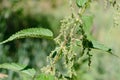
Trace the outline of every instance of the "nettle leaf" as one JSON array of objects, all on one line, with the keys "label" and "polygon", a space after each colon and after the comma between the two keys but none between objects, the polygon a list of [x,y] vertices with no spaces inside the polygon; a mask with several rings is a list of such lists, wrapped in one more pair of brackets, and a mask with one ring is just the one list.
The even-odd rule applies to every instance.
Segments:
[{"label": "nettle leaf", "polygon": [[77,3],[78,7],[83,7],[84,6],[87,1],[88,3],[88,0],[76,0],[76,5]]},{"label": "nettle leaf", "polygon": [[22,80],[31,80],[32,77],[33,79],[36,73],[35,69],[31,68],[33,69],[28,69],[24,70],[26,66],[27,65],[23,65],[14,63],[2,63],[4,64],[0,64],[0,68],[2,68],[14,71],[18,73],[20,75],[22,75],[20,76],[24,79]]},{"label": "nettle leaf", "polygon": [[113,50],[112,49],[108,47],[103,44],[100,43],[100,42],[93,40],[92,39],[93,49],[96,49],[104,51],[110,53],[110,54],[119,58],[120,58],[120,57],[114,54],[113,55]]},{"label": "nettle leaf", "polygon": [[92,42],[93,47],[90,48],[101,50],[112,54],[112,49],[103,44],[96,40],[93,36],[89,34],[88,36],[87,34],[87,39]]},{"label": "nettle leaf", "polygon": [[25,68],[26,66],[27,65],[23,65],[14,63],[2,63],[4,64],[0,64],[0,68],[8,69],[11,70],[15,71],[19,71]]},{"label": "nettle leaf", "polygon": [[85,31],[86,36],[87,34],[87,39],[92,42],[92,44],[95,49],[97,49],[105,51],[109,51],[111,49],[107,47],[99,42],[93,38],[93,37],[90,33],[92,27],[93,21],[93,16],[91,15],[84,15],[83,17],[82,15],[82,19],[84,23],[83,24],[83,28]]},{"label": "nettle leaf", "polygon": [[112,53],[112,49],[108,47],[107,47],[103,44],[102,44],[98,41],[94,39],[94,37],[90,34],[93,22],[93,17],[95,16],[89,15],[84,15],[83,17],[82,15],[82,20],[84,23],[83,24],[83,28],[85,32],[85,33],[87,36],[88,42],[85,42],[89,44],[90,43],[94,46],[89,45],[87,46],[93,49],[96,49],[104,51],[109,53],[115,56],[117,56]]},{"label": "nettle leaf", "polygon": [[114,56],[118,57],[120,56],[118,56],[114,54],[113,55],[113,50],[105,45],[101,43],[95,39],[94,39],[92,35],[89,35],[87,38],[88,40],[92,42],[93,47],[89,47],[92,49],[95,49],[104,51],[109,53]]},{"label": "nettle leaf", "polygon": [[20,71],[20,72],[22,76],[23,77],[28,79],[29,78],[33,78],[34,77],[36,73],[35,69],[31,68],[33,69],[29,69]]},{"label": "nettle leaf", "polygon": [[39,74],[35,79],[36,80],[55,80],[54,77],[55,76],[45,74],[41,73],[43,74]]},{"label": "nettle leaf", "polygon": [[83,29],[84,29],[86,34],[90,34],[90,32],[92,27],[93,21],[93,17],[95,16],[89,15],[85,15],[81,17],[83,18],[82,19],[84,23],[83,24]]},{"label": "nettle leaf", "polygon": [[53,34],[52,31],[48,30],[50,29],[38,28],[28,28],[30,29],[25,29],[18,32],[9,37],[8,39],[0,43],[1,44],[11,41],[17,39],[26,38],[30,38],[28,37],[33,38],[41,38],[52,39],[53,38]]},{"label": "nettle leaf", "polygon": [[93,40],[92,39],[92,44],[93,44],[95,49],[99,49],[104,51],[109,52],[111,49],[107,47],[103,44],[100,43],[100,42]]}]

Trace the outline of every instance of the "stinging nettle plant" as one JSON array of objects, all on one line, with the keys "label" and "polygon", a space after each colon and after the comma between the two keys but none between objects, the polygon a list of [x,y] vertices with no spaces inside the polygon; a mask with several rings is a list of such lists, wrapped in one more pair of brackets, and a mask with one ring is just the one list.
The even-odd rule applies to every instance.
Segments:
[{"label": "stinging nettle plant", "polygon": [[[9,69],[19,73],[25,74],[27,76],[23,76],[23,80],[55,80],[53,79],[60,80],[77,80],[77,69],[79,69],[81,57],[85,55],[89,56],[88,57],[87,59],[88,61],[88,65],[90,68],[91,62],[91,58],[92,56],[90,52],[93,48],[94,49],[102,50],[115,56],[117,56],[113,54],[111,49],[105,46],[94,39],[90,34],[90,29],[91,29],[94,17],[92,14],[85,14],[85,12],[90,6],[90,2],[91,4],[92,0],[76,0],[76,3],[79,9],[77,13],[75,11],[73,7],[73,3],[72,0],[69,0],[70,7],[72,12],[71,15],[62,20],[61,21],[61,27],[59,35],[55,38],[53,38],[53,34],[50,30],[42,28],[31,28],[22,30],[16,33],[11,36],[6,40],[0,43],[1,44],[17,39],[26,38],[28,37],[33,38],[41,38],[52,39],[54,40],[56,44],[56,48],[52,51],[51,52],[49,56],[47,57],[48,65],[42,68],[41,71],[44,73],[36,76],[36,72],[34,68],[25,70],[24,69],[26,65],[21,65],[13,63],[9,64],[9,63],[0,64],[0,68]],[[104,1],[106,7],[106,1],[109,3],[119,12],[119,10],[118,10],[120,6],[119,5],[116,1],[117,0],[108,0],[110,1],[105,0]],[[57,68],[57,63],[60,62],[60,61],[64,62],[62,63],[64,71],[60,71],[58,67]],[[115,19],[114,23],[118,25],[118,24]]]}]

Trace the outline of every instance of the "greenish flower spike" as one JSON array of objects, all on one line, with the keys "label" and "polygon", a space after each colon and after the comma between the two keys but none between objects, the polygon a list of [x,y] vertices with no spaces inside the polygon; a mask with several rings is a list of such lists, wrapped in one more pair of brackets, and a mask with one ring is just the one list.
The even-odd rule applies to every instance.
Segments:
[{"label": "greenish flower spike", "polygon": [[48,30],[50,29],[38,28],[28,28],[30,29],[26,29],[19,31],[11,36],[6,40],[2,42],[0,42],[0,44],[3,44],[16,39],[26,38],[30,38],[28,37],[33,38],[41,38],[52,39],[53,38],[53,34],[52,31]]}]

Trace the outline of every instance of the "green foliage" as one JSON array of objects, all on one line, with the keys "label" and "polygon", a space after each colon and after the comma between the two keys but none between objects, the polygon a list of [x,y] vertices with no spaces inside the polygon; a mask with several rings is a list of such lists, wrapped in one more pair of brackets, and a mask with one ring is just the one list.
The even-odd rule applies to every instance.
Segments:
[{"label": "green foliage", "polygon": [[[86,36],[87,34],[87,39],[89,40],[83,40],[83,46],[89,47],[90,48],[97,49],[111,53],[111,48],[107,47],[103,44],[102,45],[99,41],[95,40],[91,34],[92,25],[93,23],[93,18],[94,20],[93,16],[91,16],[85,15],[87,16],[82,16],[82,19],[84,23],[83,22],[84,27],[83,28],[85,32]],[[90,46],[90,44],[91,44],[91,45]]]},{"label": "green foliage", "polygon": [[[26,70],[21,70],[20,74],[24,77],[26,78],[27,75],[27,77],[31,79],[32,77],[33,79],[36,73],[35,69],[24,69]],[[28,79],[26,79],[26,80],[27,80]],[[26,75],[26,76],[25,76],[25,75]]]},{"label": "green foliage", "polygon": [[48,75],[41,73],[43,74],[36,75],[38,76],[34,79],[37,80],[54,80],[54,77],[52,75]]},{"label": "green foliage", "polygon": [[50,30],[42,28],[32,28],[30,29],[25,29],[20,31],[15,34],[14,34],[6,40],[0,43],[1,44],[11,41],[15,39],[28,38],[28,37],[37,38],[45,38],[49,39],[53,38],[53,34]]},{"label": "green foliage", "polygon": [[[88,65],[90,68],[91,64],[92,60],[91,61],[92,56],[90,52],[92,49],[96,49],[101,50],[106,52],[111,53],[111,49],[100,43],[93,38],[90,33],[92,26],[94,17],[90,15],[84,15],[84,14],[88,7],[85,7],[89,5],[91,0],[76,0],[76,3],[80,9],[80,11],[81,12],[77,13],[72,12],[71,16],[66,18],[61,21],[61,25],[60,34],[53,40],[55,41],[57,46],[56,47],[50,54],[47,59],[49,64],[41,69],[42,73],[40,75],[40,71],[38,74],[37,71],[35,69],[31,68],[26,68],[27,65],[21,65],[14,63],[5,63],[0,65],[0,68],[2,68],[10,70],[17,72],[20,76],[22,80],[55,80],[53,79],[62,80],[75,80],[79,79],[78,76],[79,76],[78,71],[83,63],[80,62],[82,62],[81,58],[82,58],[87,55],[87,59],[85,58],[84,58],[83,62],[88,61]],[[8,39],[0,43],[1,44],[3,44],[16,39],[27,38],[40,38],[53,39],[53,34],[50,30],[42,28],[28,28],[30,29],[25,29],[18,32],[9,37]],[[58,64],[62,61],[61,65],[62,69],[61,71],[59,65],[61,64]],[[31,59],[35,57],[32,55],[30,55]],[[73,9],[73,6],[70,7]],[[30,51],[31,49],[27,50]],[[82,54],[87,53],[84,55]],[[50,24],[53,25],[55,24]],[[113,53],[112,55],[114,55]],[[45,43],[44,44],[45,46]]]},{"label": "green foliage", "polygon": [[90,32],[92,28],[94,16],[90,15],[86,15],[82,16],[83,25],[84,25],[83,29],[84,29],[87,35],[91,33]]},{"label": "green foliage", "polygon": [[82,7],[89,1],[87,0],[76,0],[76,5],[77,3],[78,7]]},{"label": "green foliage", "polygon": [[54,77],[52,75],[48,75],[41,73],[43,74],[36,75],[36,70],[32,68],[33,69],[25,69],[26,65],[22,65],[15,63],[2,63],[4,64],[0,64],[0,68],[2,68],[14,71],[18,73],[22,79],[23,80],[54,80]]},{"label": "green foliage", "polygon": [[19,71],[25,68],[26,66],[27,65],[22,65],[14,63],[2,63],[4,64],[0,64],[0,68],[8,69],[11,70],[15,71]]},{"label": "green foliage", "polygon": [[22,78],[24,78],[21,80],[28,80],[29,78],[29,80],[33,79],[36,73],[37,72],[33,69],[28,69],[24,70],[24,69],[26,66],[27,65],[22,65],[14,63],[2,63],[4,64],[0,64],[0,68],[2,68],[14,71],[18,73],[21,77]]}]

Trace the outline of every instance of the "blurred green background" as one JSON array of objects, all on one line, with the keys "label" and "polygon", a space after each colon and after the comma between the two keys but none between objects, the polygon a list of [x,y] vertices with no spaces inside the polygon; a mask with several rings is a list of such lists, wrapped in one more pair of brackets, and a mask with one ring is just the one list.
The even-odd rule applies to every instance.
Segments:
[{"label": "blurred green background", "polygon": [[[0,0],[0,41],[2,41],[6,39],[10,36],[17,31],[27,28],[36,27],[41,27],[48,28],[53,31],[55,37],[59,34],[60,24],[60,20],[70,15],[70,9],[69,5],[68,0]],[[36,69],[39,73],[41,67],[45,66],[47,64],[46,59],[50,52],[52,50],[55,48],[55,44],[52,40],[40,39],[23,39],[19,40],[15,40],[13,41],[0,46],[0,64],[3,63],[14,62],[22,64],[28,64],[27,68],[31,68],[32,67]],[[93,36],[102,43],[109,47],[111,47],[116,55],[120,56],[119,51],[120,53],[120,36],[119,38],[120,30],[120,26],[118,26],[114,27],[113,20],[114,15],[115,11],[114,10],[109,4],[104,9],[104,2],[101,0],[96,1],[98,2],[94,1],[92,2],[90,8],[87,12],[89,14],[93,14],[94,16],[94,21],[93,26],[91,30]],[[120,80],[120,59],[102,51],[94,50],[90,51],[93,55],[92,60],[92,64],[90,68],[89,70],[89,68],[86,61],[82,63],[81,67],[78,71],[79,76],[78,76],[80,80]],[[8,80],[18,80],[18,75],[17,75],[11,71],[0,69],[0,73],[8,73],[9,75]]]}]

